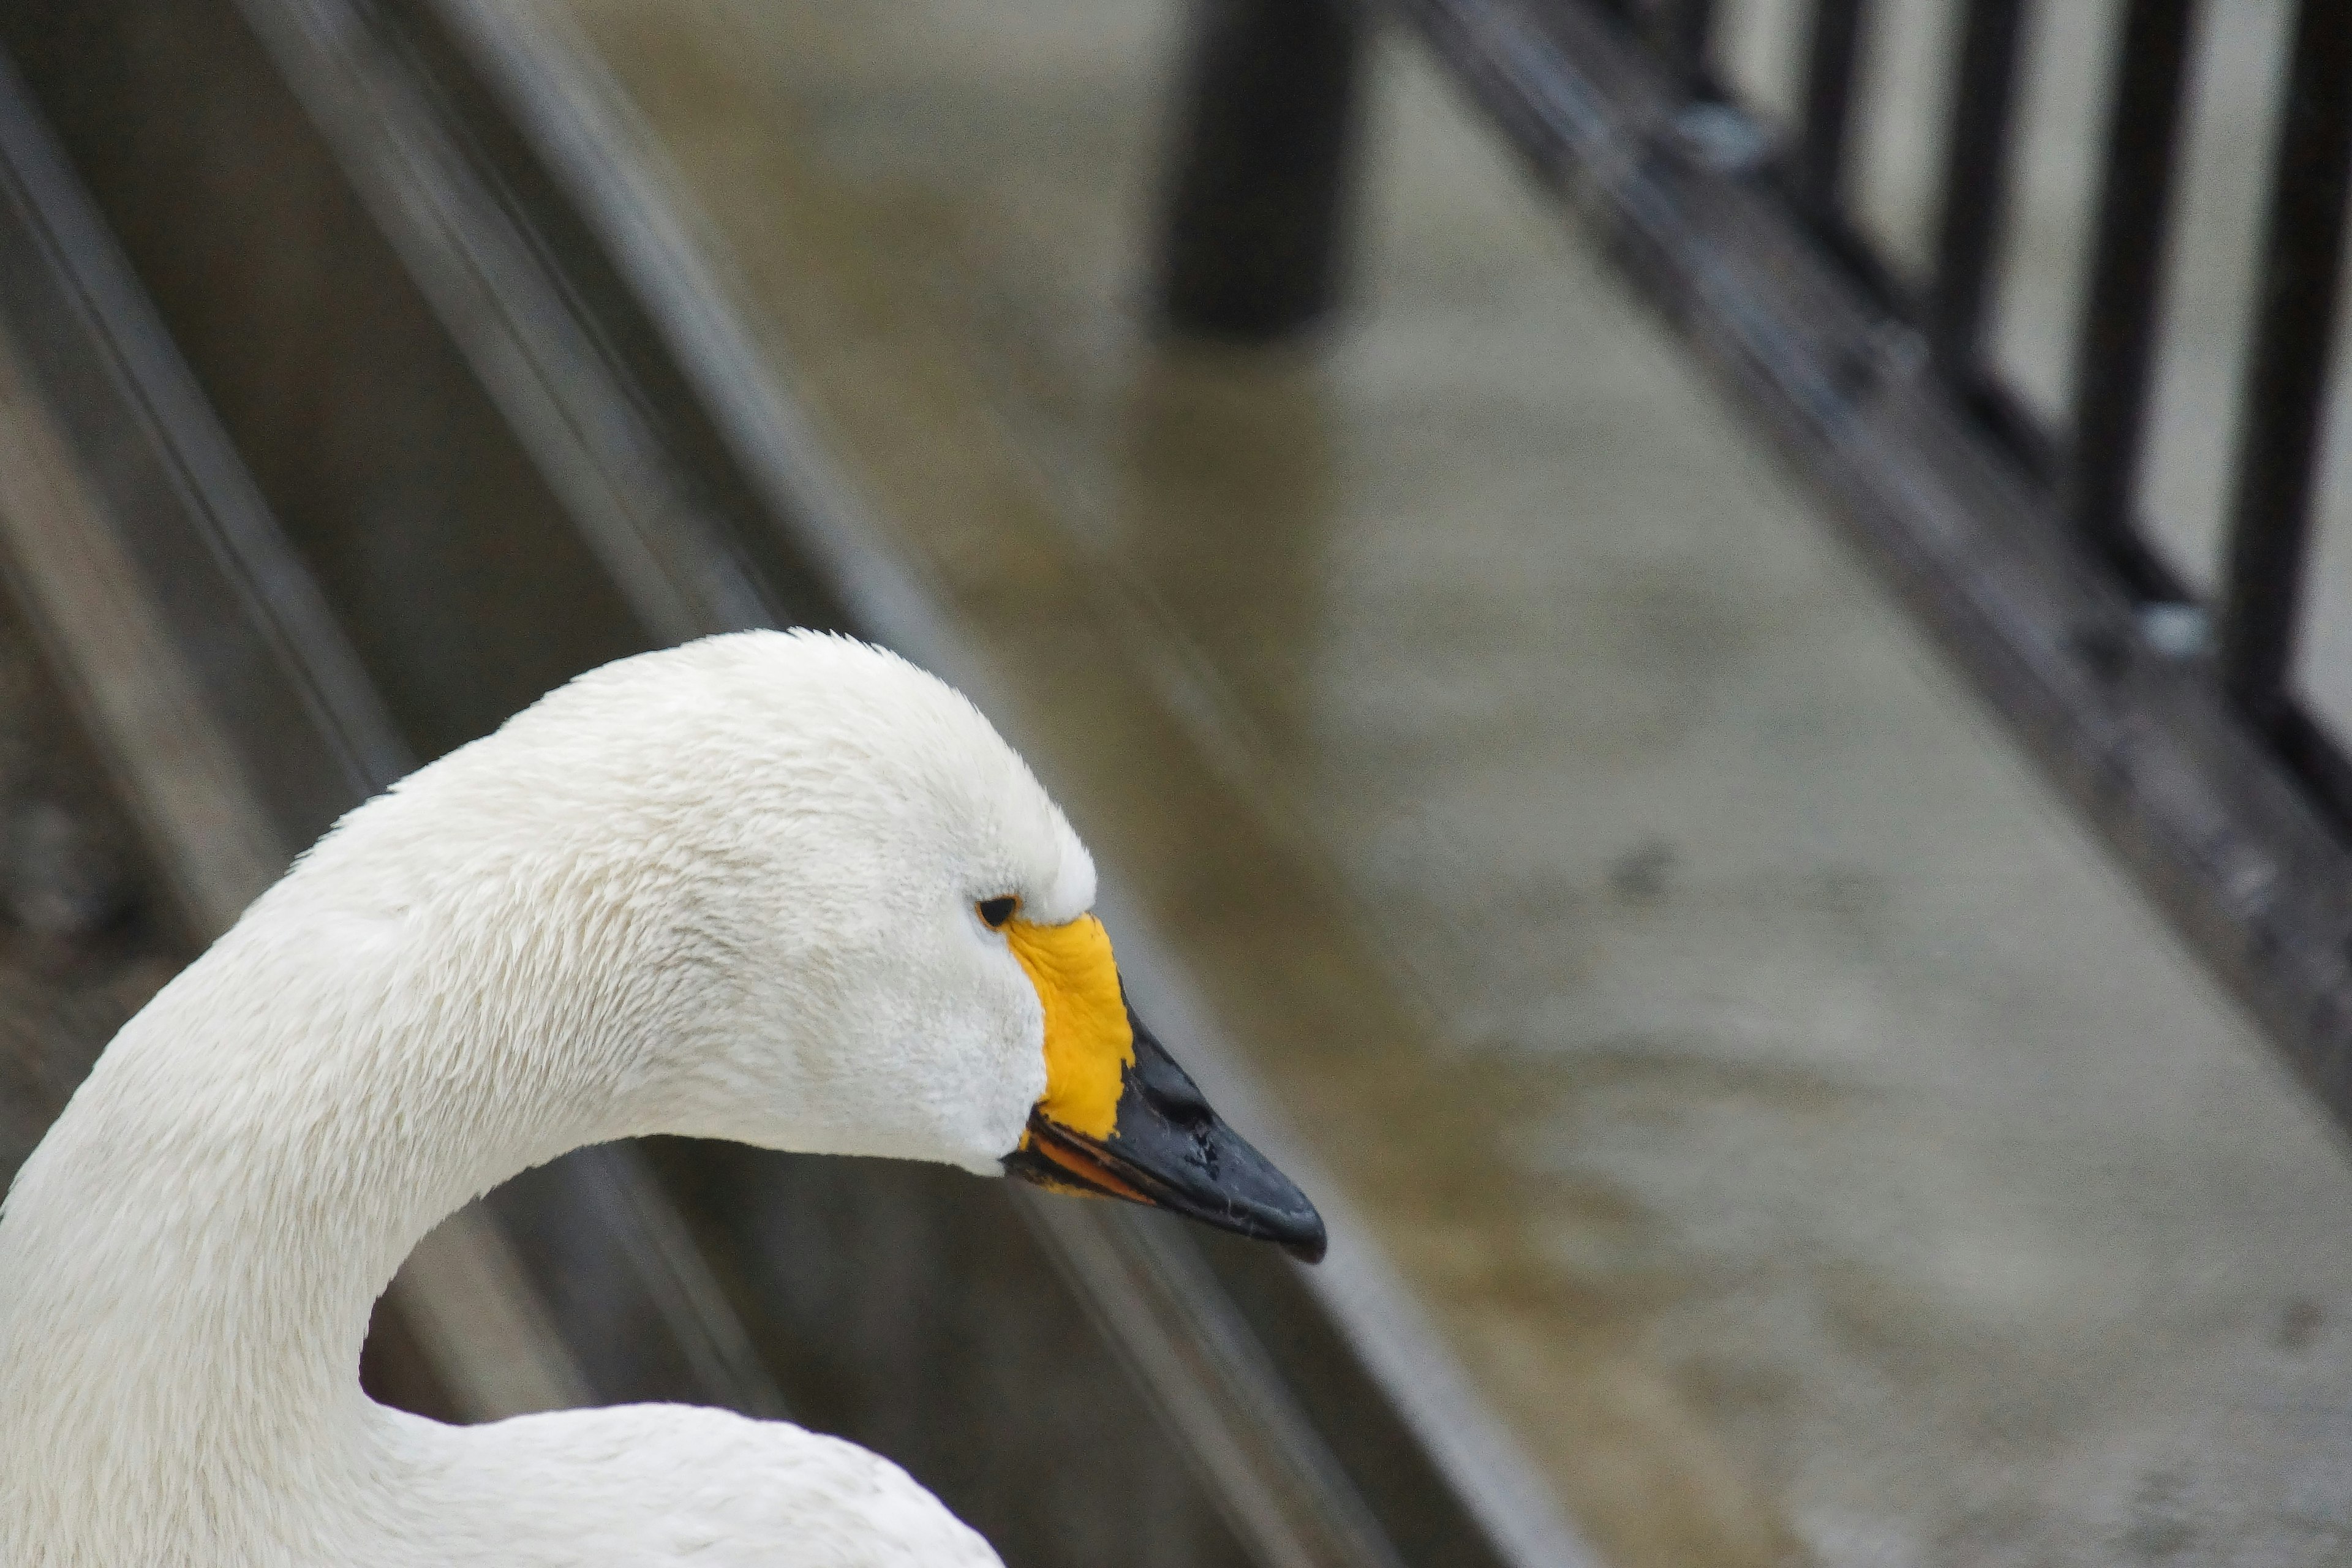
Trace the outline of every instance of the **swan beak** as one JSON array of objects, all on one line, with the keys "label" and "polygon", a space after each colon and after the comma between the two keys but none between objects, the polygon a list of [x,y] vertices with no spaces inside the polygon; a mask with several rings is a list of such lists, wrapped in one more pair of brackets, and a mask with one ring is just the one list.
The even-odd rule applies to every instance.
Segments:
[{"label": "swan beak", "polygon": [[1126,1019],[1132,1032],[1132,1060],[1124,1066],[1113,1126],[1107,1139],[1092,1137],[1051,1118],[1042,1107],[1033,1110],[1022,1144],[1003,1162],[1008,1173],[1054,1190],[1120,1199],[1178,1213],[1217,1228],[1275,1243],[1307,1263],[1319,1262],[1328,1247],[1325,1226],[1314,1205],[1287,1177],[1219,1118],[1187,1075],[1129,1007]]}]

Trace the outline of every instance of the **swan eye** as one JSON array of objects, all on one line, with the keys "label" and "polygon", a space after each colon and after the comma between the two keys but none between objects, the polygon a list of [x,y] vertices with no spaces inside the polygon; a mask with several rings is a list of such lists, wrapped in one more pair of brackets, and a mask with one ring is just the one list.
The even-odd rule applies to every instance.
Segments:
[{"label": "swan eye", "polygon": [[1015,896],[1003,896],[980,900],[976,906],[977,911],[985,924],[992,930],[1003,930],[1011,921],[1019,909],[1020,901]]}]

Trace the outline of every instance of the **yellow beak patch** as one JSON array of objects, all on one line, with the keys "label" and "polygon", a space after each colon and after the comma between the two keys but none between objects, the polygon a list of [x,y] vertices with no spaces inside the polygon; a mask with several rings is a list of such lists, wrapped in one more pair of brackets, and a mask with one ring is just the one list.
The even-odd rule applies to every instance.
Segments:
[{"label": "yellow beak patch", "polygon": [[1004,927],[1008,942],[1035,987],[1043,1006],[1047,1086],[1037,1109],[1049,1120],[1089,1138],[1107,1141],[1114,1129],[1125,1069],[1134,1062],[1134,1043],[1110,941],[1099,920],[1090,914],[1060,925],[1044,926],[1015,918]]}]

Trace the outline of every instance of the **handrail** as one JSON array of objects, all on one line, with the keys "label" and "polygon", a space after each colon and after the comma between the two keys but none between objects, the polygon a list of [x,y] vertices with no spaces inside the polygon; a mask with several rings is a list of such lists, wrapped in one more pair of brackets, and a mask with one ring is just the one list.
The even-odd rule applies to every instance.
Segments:
[{"label": "handrail", "polygon": [[2126,0],[2069,431],[2044,428],[1988,364],[1979,346],[2005,215],[2022,8],[2015,0],[1967,0],[1952,66],[1956,82],[1933,277],[1916,298],[1860,239],[1842,192],[1854,63],[1871,17],[1862,0],[1814,0],[1802,121],[1786,144],[1706,71],[1712,7],[1638,6],[1665,27],[1633,26],[1634,6],[1594,0],[1384,0],[1559,198],[1602,233],[1603,247],[1822,490],[1853,537],[2175,922],[2249,1005],[2337,1121],[2352,1127],[2352,763],[2292,687],[2320,410],[2327,395],[2352,138],[2352,10],[2332,0],[2301,0],[2286,85],[2221,596],[2201,604],[2150,546],[2138,519],[2140,470],[2179,140],[2200,9],[2195,0]]}]

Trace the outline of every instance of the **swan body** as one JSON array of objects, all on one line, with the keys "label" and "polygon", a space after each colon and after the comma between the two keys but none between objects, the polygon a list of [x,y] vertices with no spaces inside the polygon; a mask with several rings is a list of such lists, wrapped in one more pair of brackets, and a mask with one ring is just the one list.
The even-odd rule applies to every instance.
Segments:
[{"label": "swan body", "polygon": [[355,1379],[370,1308],[412,1246],[446,1214],[515,1173],[587,1142],[665,1131],[806,1152],[923,1159],[1174,1207],[1310,1252],[1321,1245],[1311,1206],[1211,1114],[1121,1002],[1086,849],[1024,764],[961,697],[887,653],[816,634],[739,633],[593,671],[351,814],[115,1037],[0,1206],[0,1565],[10,1568],[674,1564],[981,1564],[997,1561],[982,1540],[887,1460],[793,1426],[680,1406],[625,1406],[453,1428],[373,1405]]}]

